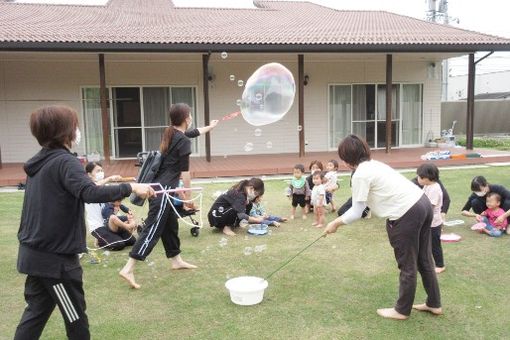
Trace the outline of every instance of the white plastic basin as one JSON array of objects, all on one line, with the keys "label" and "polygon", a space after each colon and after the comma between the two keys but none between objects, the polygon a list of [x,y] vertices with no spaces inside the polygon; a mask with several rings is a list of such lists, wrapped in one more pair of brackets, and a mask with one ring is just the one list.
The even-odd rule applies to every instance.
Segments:
[{"label": "white plastic basin", "polygon": [[258,277],[248,276],[241,276],[229,280],[225,283],[225,287],[229,290],[230,294],[231,301],[236,304],[241,305],[254,305],[260,303],[263,299],[264,291],[268,286],[268,282],[262,278]]}]

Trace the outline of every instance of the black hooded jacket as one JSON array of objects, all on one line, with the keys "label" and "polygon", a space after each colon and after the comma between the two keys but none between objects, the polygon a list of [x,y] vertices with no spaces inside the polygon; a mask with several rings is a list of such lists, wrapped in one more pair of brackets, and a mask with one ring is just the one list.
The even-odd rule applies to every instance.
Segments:
[{"label": "black hooded jacket", "polygon": [[18,270],[26,274],[45,277],[59,278],[63,272],[74,269],[79,266],[77,254],[86,252],[86,231],[84,215],[84,203],[97,203],[114,201],[127,196],[131,193],[131,186],[127,184],[108,186],[98,186],[90,180],[78,159],[66,149],[51,149],[43,148],[35,156],[25,163],[24,169],[27,175],[27,179],[21,219],[18,235],[20,246],[18,257]]}]

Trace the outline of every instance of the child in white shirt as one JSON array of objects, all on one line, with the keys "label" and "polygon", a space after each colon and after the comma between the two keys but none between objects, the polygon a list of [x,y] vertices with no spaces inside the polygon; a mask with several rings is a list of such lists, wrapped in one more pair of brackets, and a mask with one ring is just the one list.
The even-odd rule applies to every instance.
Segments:
[{"label": "child in white shirt", "polygon": [[338,167],[338,162],[335,160],[330,160],[326,165],[325,183],[324,184],[326,193],[325,196],[326,201],[326,205],[330,205],[331,209],[331,212],[335,212],[336,208],[333,199],[333,193],[339,188],[337,183],[338,179],[338,173],[337,175]]},{"label": "child in white shirt", "polygon": [[325,197],[326,193],[324,185],[322,184],[324,179],[324,172],[316,171],[312,176],[314,187],[311,194],[311,203],[314,207],[314,221],[311,225],[319,228],[323,228],[325,221],[325,211],[324,206],[326,205],[326,201]]}]

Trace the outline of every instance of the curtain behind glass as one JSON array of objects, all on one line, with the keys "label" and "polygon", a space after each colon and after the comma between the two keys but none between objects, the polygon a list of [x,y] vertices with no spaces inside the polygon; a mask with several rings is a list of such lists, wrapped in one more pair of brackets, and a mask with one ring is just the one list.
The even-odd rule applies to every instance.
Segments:
[{"label": "curtain behind glass", "polygon": [[103,159],[104,158],[103,151],[102,121],[100,101],[100,92],[99,88],[82,88],[82,102],[84,118],[84,125],[86,154],[89,155],[95,153],[99,153]]},{"label": "curtain behind glass", "polygon": [[341,139],[348,135],[351,131],[351,85],[336,85],[330,87],[330,145],[331,148],[336,148]]},{"label": "curtain behind glass", "polygon": [[352,119],[355,121],[365,121],[367,118],[367,107],[366,103],[367,97],[367,89],[366,85],[353,85],[353,106]]},{"label": "curtain behind glass", "polygon": [[[377,85],[377,94],[378,120],[386,120],[386,85]],[[392,85],[392,120],[395,120],[399,118],[399,85]]]},{"label": "curtain behind glass", "polygon": [[403,93],[402,98],[402,145],[408,145],[421,144],[422,128],[422,94],[421,85],[417,84],[404,84],[402,89]]},{"label": "curtain behind glass", "polygon": [[145,135],[145,150],[157,150],[161,141],[163,131],[168,126],[169,122],[168,114],[169,112],[169,87],[143,87],[143,94],[144,117]]}]

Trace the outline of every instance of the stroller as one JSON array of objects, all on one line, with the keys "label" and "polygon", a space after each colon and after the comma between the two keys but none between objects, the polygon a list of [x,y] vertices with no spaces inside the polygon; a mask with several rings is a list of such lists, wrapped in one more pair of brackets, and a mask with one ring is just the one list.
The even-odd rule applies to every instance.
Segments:
[{"label": "stroller", "polygon": [[[156,194],[163,194],[169,202],[172,208],[179,218],[185,223],[191,226],[190,232],[193,237],[198,237],[201,229],[201,224],[193,217],[200,210],[194,209],[184,209],[184,201],[177,197],[177,192],[182,190],[177,189],[165,190],[160,183],[148,183],[156,189]],[[139,152],[137,155],[137,163],[134,165],[141,168],[137,177],[137,182],[144,183],[153,180],[156,173],[159,168],[161,159],[157,152],[153,151],[146,152]],[[131,203],[141,206],[145,202],[135,196],[130,197]],[[202,194],[201,192],[192,200],[199,199],[200,207],[202,204]],[[191,191],[202,190],[201,188],[190,188]],[[186,216],[192,223],[185,221]],[[153,176],[152,177],[147,173],[152,172]],[[201,216],[199,216],[201,222]]]}]

